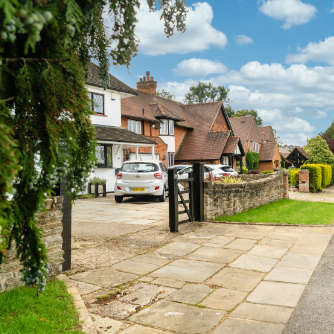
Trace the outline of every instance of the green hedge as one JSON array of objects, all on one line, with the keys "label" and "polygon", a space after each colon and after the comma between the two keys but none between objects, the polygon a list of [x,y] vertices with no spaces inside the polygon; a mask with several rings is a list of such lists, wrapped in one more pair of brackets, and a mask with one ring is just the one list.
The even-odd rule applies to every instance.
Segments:
[{"label": "green hedge", "polygon": [[274,173],[274,170],[265,170],[261,171],[261,174],[270,174]]},{"label": "green hedge", "polygon": [[248,169],[246,167],[242,166],[241,170],[241,174],[248,174]]},{"label": "green hedge", "polygon": [[334,164],[330,165],[332,169],[332,174],[331,185],[333,185],[334,183]]},{"label": "green hedge", "polygon": [[288,173],[289,183],[290,185],[298,187],[299,183],[299,173],[300,169],[289,169],[289,175]]},{"label": "green hedge", "polygon": [[319,164],[322,170],[322,188],[325,188],[331,184],[332,178],[332,167],[330,165],[324,164]]},{"label": "green hedge", "polygon": [[246,165],[249,171],[250,170],[256,170],[258,169],[259,159],[259,153],[249,151],[246,155]]},{"label": "green hedge", "polygon": [[308,169],[309,171],[309,179],[310,177],[309,183],[310,191],[313,192],[318,192],[322,190],[322,168],[318,165],[320,164],[305,164],[301,166],[301,169]]}]

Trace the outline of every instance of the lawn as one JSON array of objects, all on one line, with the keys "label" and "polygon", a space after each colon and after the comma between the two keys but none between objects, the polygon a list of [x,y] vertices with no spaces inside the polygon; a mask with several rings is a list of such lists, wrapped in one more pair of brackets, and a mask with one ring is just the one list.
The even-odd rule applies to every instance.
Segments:
[{"label": "lawn", "polygon": [[7,292],[0,294],[0,334],[47,334],[59,333],[84,334],[80,330],[78,316],[73,304],[72,298],[68,293],[63,282],[59,281],[52,281],[47,284],[44,292],[38,296],[36,294],[36,289],[23,287],[17,288]]},{"label": "lawn", "polygon": [[298,201],[295,200],[284,199],[260,207],[248,210],[248,211],[231,216],[223,216],[216,218],[216,221],[242,222],[257,223],[271,223],[315,225],[326,224],[330,224],[334,223],[334,204],[332,203]]}]

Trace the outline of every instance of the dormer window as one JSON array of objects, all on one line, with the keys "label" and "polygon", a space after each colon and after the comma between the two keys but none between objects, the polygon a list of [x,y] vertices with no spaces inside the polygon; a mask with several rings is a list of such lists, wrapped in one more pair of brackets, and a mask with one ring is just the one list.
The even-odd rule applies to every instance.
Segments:
[{"label": "dormer window", "polygon": [[138,134],[142,134],[141,121],[131,120],[129,118],[128,123],[128,130]]},{"label": "dormer window", "polygon": [[104,96],[105,95],[96,93],[90,92],[89,93],[89,97],[91,100],[91,107],[93,112],[99,114],[104,114]]},{"label": "dormer window", "polygon": [[173,136],[174,134],[174,120],[162,119],[160,125],[160,135],[164,135],[169,136],[167,135]]}]

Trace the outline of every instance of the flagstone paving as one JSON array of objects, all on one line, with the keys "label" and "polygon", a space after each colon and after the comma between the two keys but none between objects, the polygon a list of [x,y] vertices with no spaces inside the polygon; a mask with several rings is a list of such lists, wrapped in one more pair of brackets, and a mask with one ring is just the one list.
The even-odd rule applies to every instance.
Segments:
[{"label": "flagstone paving", "polygon": [[[94,233],[93,225],[85,232],[76,233],[80,222],[76,221],[74,236],[77,247],[73,261],[73,271],[67,274],[75,282],[96,326],[97,333],[116,334],[227,334],[231,333],[274,334],[282,333],[333,234],[333,227],[306,227],[203,223],[193,223],[180,226],[180,232],[173,234],[168,232],[168,220],[159,215],[143,225],[132,223],[132,228],[114,227],[115,216],[108,225],[107,217],[102,223],[104,228],[96,227],[98,233]],[[159,207],[160,203],[150,203],[146,207]],[[91,225],[101,224],[96,220],[92,219]],[[86,216],[83,228],[87,227],[88,221]],[[76,219],[80,219],[80,214],[75,214]],[[126,202],[126,208],[130,209],[130,204]],[[101,233],[102,229],[106,230],[106,234]],[[137,219],[132,215],[132,221]]]}]

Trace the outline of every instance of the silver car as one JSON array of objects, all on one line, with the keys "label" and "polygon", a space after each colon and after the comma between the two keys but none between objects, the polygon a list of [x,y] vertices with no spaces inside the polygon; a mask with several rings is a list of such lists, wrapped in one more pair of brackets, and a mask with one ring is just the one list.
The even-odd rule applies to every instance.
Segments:
[{"label": "silver car", "polygon": [[167,170],[165,166],[162,162],[152,161],[145,162],[141,161],[129,161],[123,163],[122,167],[118,172],[115,185],[115,201],[119,203],[123,200],[124,197],[142,196],[147,195],[156,197],[162,202],[166,200],[168,180]]}]

